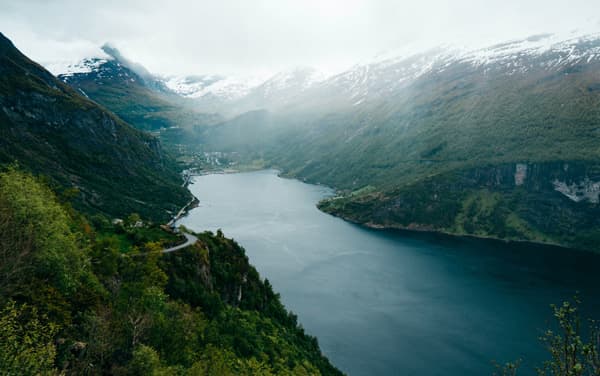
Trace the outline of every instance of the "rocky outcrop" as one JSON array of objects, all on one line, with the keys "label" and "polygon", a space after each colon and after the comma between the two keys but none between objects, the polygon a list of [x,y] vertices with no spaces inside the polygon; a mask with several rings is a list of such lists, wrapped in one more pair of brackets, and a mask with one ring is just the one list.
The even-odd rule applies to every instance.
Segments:
[{"label": "rocky outcrop", "polygon": [[520,163],[516,163],[516,170],[514,176],[515,181],[515,185],[518,186],[522,185],[527,177],[527,164]]},{"label": "rocky outcrop", "polygon": [[571,200],[575,202],[589,201],[591,203],[599,204],[600,186],[600,181],[593,181],[586,177],[583,180],[569,184],[563,181],[556,179],[553,181],[554,189],[567,197]]},{"label": "rocky outcrop", "polygon": [[581,189],[593,191],[594,182],[600,181],[600,162],[574,161],[553,161],[551,162],[531,162],[507,163],[496,165],[489,165],[453,172],[458,178],[456,184],[466,186],[477,186],[494,188],[509,189],[522,186],[528,190],[539,191],[557,190],[557,185],[574,186],[581,186]]}]

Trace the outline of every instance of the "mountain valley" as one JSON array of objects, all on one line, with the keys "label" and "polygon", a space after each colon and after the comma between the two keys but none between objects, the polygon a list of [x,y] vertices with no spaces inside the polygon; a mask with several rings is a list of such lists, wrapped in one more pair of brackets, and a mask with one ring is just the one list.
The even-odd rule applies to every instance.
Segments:
[{"label": "mountain valley", "polygon": [[[600,250],[600,33],[573,32],[536,35],[473,48],[448,44],[377,55],[331,75],[302,64],[265,75],[238,75],[207,71],[173,74],[148,70],[157,61],[135,61],[108,42],[77,63],[40,65],[23,54],[3,33],[0,38],[0,373],[36,375],[292,375],[393,374],[400,366],[408,374],[436,374],[446,364],[451,374],[476,374],[488,368],[488,351],[510,357],[528,352],[539,360],[530,338],[540,337],[544,304],[570,299],[578,286],[591,302],[587,311],[579,309],[579,297],[553,308],[562,336],[551,331],[541,334],[556,363],[543,363],[544,376],[571,356],[588,371],[599,364],[594,324],[580,336],[578,314],[599,313],[596,269]],[[501,375],[514,375],[520,361],[497,367]],[[493,344],[488,335],[508,337]]]}]

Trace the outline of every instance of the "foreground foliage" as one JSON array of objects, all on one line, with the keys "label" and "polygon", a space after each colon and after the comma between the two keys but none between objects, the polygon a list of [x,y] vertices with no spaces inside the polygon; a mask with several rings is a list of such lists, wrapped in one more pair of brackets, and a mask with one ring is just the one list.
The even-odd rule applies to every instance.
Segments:
[{"label": "foreground foliage", "polygon": [[[544,362],[536,371],[539,376],[600,376],[600,329],[595,320],[589,320],[588,325],[582,327],[580,312],[580,302],[576,296],[573,302],[566,301],[560,306],[552,305],[553,313],[558,327],[554,330],[548,329],[541,338],[550,355],[550,359]],[[520,361],[508,363],[502,366],[496,364],[497,372],[493,375],[514,376],[520,374]]]},{"label": "foreground foliage", "polygon": [[97,215],[89,220],[67,205],[59,203],[53,192],[36,178],[12,169],[0,174],[0,273],[0,368],[3,373],[31,375],[48,374],[185,375],[335,375],[340,374],[320,352],[316,339],[305,334],[294,315],[286,311],[268,282],[261,280],[240,246],[220,233],[198,234],[200,241],[187,249],[164,255],[159,250],[181,240],[153,226],[137,226],[138,216],[133,216],[123,224],[113,225],[104,217]]},{"label": "foreground foliage", "polygon": [[590,319],[586,338],[581,326],[581,319],[579,313],[579,302],[576,298],[574,302],[565,302],[560,306],[553,306],[554,315],[559,325],[558,332],[548,330],[542,339],[546,345],[551,355],[551,360],[547,361],[539,371],[539,375],[560,376],[600,375],[600,332],[596,322]]},{"label": "foreground foliage", "polygon": [[0,369],[3,374],[50,374],[55,373],[54,365],[56,350],[53,341],[58,329],[54,324],[47,324],[40,322],[36,309],[28,307],[27,305],[17,306],[14,301],[9,301],[0,313]]}]

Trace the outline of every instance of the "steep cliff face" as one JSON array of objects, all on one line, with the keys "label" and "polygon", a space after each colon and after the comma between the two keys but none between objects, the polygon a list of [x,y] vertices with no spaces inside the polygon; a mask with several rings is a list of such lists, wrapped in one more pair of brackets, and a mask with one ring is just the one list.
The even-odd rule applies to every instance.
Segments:
[{"label": "steep cliff face", "polygon": [[9,40],[0,34],[0,163],[17,163],[22,167],[51,178],[58,189],[76,188],[79,192],[75,204],[83,210],[98,210],[116,216],[123,216],[133,212],[138,212],[147,218],[162,219],[169,217],[168,211],[174,211],[186,202],[189,194],[180,185],[180,180],[169,157],[163,154],[159,142],[154,137],[136,130],[111,113],[54,78],[49,72],[20,53]]},{"label": "steep cliff face", "polygon": [[[264,368],[260,368],[260,374],[303,374],[341,375],[320,352],[316,339],[308,336],[298,324],[296,316],[286,311],[280,300],[279,295],[274,292],[268,280],[262,280],[254,267],[250,264],[243,248],[234,241],[225,237],[220,230],[215,234],[208,232],[197,234],[198,242],[192,247],[162,255],[159,262],[160,267],[168,277],[165,292],[171,299],[189,304],[194,310],[199,309],[209,322],[208,326],[202,329],[201,343],[216,344],[220,346],[229,346],[238,354],[269,362],[273,359],[283,359],[294,371],[286,372],[278,363],[277,371],[272,373]],[[317,370],[305,372],[294,367],[300,353],[300,362],[310,362]],[[238,373],[242,368],[236,367]]]},{"label": "steep cliff face", "polygon": [[[234,307],[273,314],[281,308],[274,294],[268,281],[262,281],[256,269],[250,264],[243,248],[232,240],[224,237],[219,230],[216,235],[209,232],[196,234],[200,240],[193,246],[184,251],[165,254],[161,259],[162,266],[169,277],[167,291],[171,297],[189,300],[194,305],[204,306],[211,313],[219,308],[209,306],[219,301]],[[282,316],[276,319],[286,322],[291,318]]]},{"label": "steep cliff face", "polygon": [[557,190],[558,185],[577,185],[586,181],[592,182],[600,180],[600,164],[586,161],[555,161],[553,162],[539,162],[529,163],[525,162],[517,163],[509,163],[479,167],[469,170],[464,173],[465,183],[500,188],[512,188],[522,186],[530,190],[534,190],[538,191],[552,189]]},{"label": "steep cliff face", "polygon": [[343,197],[330,199],[319,204],[321,209],[352,221],[376,227],[383,227],[446,232],[452,234],[480,236],[511,240],[525,240],[599,251],[600,237],[600,206],[598,202],[598,189],[600,178],[600,164],[580,161],[557,161],[544,163],[511,163],[485,166],[440,174],[388,193],[371,193],[358,198]]}]

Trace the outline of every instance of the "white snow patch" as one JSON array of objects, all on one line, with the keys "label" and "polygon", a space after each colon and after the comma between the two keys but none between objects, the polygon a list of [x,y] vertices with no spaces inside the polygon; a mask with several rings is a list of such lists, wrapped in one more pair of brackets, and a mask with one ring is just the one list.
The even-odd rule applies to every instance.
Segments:
[{"label": "white snow patch", "polygon": [[53,75],[58,76],[60,75],[71,76],[78,73],[89,73],[99,68],[99,66],[105,63],[113,58],[100,49],[92,55],[86,58],[79,60],[68,60],[48,62],[43,64],[46,69],[50,71]]},{"label": "white snow patch", "polygon": [[185,97],[192,98],[200,98],[209,95],[213,95],[220,98],[228,100],[234,100],[242,97],[248,94],[250,90],[263,82],[262,77],[235,77],[237,76],[224,77],[213,75],[206,75],[196,79],[191,79],[187,76],[175,76],[165,79],[165,85],[171,90]]}]

